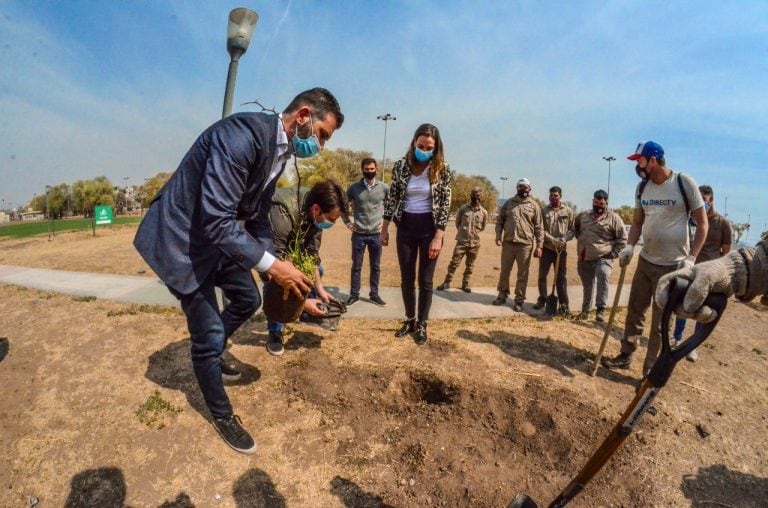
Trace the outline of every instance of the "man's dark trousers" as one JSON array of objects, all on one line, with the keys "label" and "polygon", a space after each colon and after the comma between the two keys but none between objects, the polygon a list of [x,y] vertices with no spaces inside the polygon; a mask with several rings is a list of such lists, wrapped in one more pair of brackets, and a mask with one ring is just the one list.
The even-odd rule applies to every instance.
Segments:
[{"label": "man's dark trousers", "polygon": [[380,276],[380,262],[382,251],[379,233],[370,234],[352,233],[352,259],[350,296],[359,297],[361,282],[361,272],[364,254],[366,246],[368,249],[370,264],[370,297],[377,296]]},{"label": "man's dark trousers", "polygon": [[[250,271],[225,259],[217,270],[213,271],[195,291],[186,295],[181,294],[170,288],[171,292],[180,300],[181,306],[187,318],[187,323],[191,338],[191,355],[194,371],[205,401],[211,414],[215,419],[232,415],[233,410],[225,390],[222,378],[220,357],[224,350],[226,339],[234,333],[244,321],[254,314],[261,304],[261,296]],[[230,304],[220,313],[214,287],[220,287]]]},{"label": "man's dark trousers", "polygon": [[[557,252],[547,248],[543,248],[541,257],[539,260],[538,285],[539,293],[539,300],[542,301],[546,299],[548,293],[547,276],[551,266],[555,264],[557,256]],[[567,264],[567,251],[563,250],[560,254],[560,258],[558,270],[556,287],[557,295],[560,305],[569,306],[569,301],[567,291],[567,274],[566,270]]]}]

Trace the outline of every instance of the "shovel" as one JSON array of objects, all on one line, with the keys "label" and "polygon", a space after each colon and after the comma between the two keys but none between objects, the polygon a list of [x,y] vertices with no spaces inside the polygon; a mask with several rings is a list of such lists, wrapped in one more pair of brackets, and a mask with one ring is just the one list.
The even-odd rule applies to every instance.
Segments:
[{"label": "shovel", "polygon": [[613,305],[611,310],[602,341],[595,359],[595,365],[590,375],[594,377],[597,371],[611,330],[615,315],[619,302],[626,271],[627,265],[621,267],[619,279]]},{"label": "shovel", "polygon": [[[691,351],[701,345],[715,328],[727,304],[727,297],[722,294],[710,294],[704,303],[717,311],[717,317],[712,322],[708,323],[672,351],[669,339],[669,327],[673,309],[681,305],[690,282],[679,277],[671,281],[668,301],[663,310],[661,321],[661,353],[637,391],[635,397],[611,432],[577,475],[549,506],[549,508],[562,507],[566,505],[583,490],[588,483],[601,469],[638,424],[645,412],[649,410],[654,399],[661,389],[668,381],[677,363]],[[538,504],[526,494],[518,494],[507,508],[538,508]]]},{"label": "shovel", "polygon": [[557,314],[557,309],[558,299],[555,292],[559,271],[560,255],[562,251],[558,250],[557,253],[554,268],[554,279],[551,294],[547,296],[545,304],[545,315],[549,317],[553,317]]}]

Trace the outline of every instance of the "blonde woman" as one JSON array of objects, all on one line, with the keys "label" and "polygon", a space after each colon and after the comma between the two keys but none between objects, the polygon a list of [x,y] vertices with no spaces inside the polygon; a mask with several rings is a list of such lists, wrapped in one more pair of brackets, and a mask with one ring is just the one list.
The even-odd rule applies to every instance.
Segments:
[{"label": "blonde woman", "polygon": [[[383,247],[389,244],[389,225],[393,220],[397,226],[396,246],[401,275],[401,290],[407,319],[394,336],[401,337],[415,332],[414,341],[421,346],[427,342],[427,323],[432,300],[434,271],[443,242],[444,231],[449,217],[451,197],[451,173],[444,159],[443,145],[438,128],[430,124],[423,124],[415,131],[407,154],[394,164],[392,178],[386,200],[380,241]],[[417,274],[419,283],[418,306],[418,316],[415,285]]]}]

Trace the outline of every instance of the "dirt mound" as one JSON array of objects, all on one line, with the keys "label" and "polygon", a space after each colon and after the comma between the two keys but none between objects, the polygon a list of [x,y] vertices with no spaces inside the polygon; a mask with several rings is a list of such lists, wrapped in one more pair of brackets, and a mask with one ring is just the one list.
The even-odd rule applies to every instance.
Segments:
[{"label": "dirt mound", "polygon": [[[335,441],[335,451],[326,460],[343,464],[352,470],[377,471],[377,478],[371,478],[371,485],[391,487],[367,498],[359,490],[351,489],[351,481],[339,476],[334,488],[355,498],[374,499],[380,496],[397,506],[470,504],[474,506],[502,506],[510,500],[509,484],[554,482],[563,487],[573,470],[573,463],[582,464],[589,457],[596,436],[606,434],[608,427],[596,407],[577,401],[571,391],[548,387],[539,380],[528,381],[522,390],[514,391],[467,380],[464,376],[446,377],[429,370],[337,368],[321,350],[311,350],[286,368],[285,379],[294,399],[308,404],[321,413],[322,423],[315,432],[326,442]],[[317,436],[302,435],[302,442],[313,441]],[[297,451],[287,445],[285,453]]]}]

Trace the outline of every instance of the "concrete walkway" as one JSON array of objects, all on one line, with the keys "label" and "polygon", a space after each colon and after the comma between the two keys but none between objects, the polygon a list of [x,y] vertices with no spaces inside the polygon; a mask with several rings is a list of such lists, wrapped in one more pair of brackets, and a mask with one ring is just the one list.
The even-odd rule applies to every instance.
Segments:
[{"label": "concrete walkway", "polygon": [[[78,296],[92,296],[126,303],[177,306],[178,302],[169,292],[161,280],[149,277],[78,272],[0,265],[0,284],[7,284]],[[512,311],[513,302],[510,298],[504,306],[490,305],[497,293],[495,288],[472,288],[472,293],[466,293],[456,288],[445,291],[435,291],[430,315],[431,319],[453,319],[495,317],[506,317],[525,314],[538,315],[544,313],[531,308],[538,295],[538,289],[529,286],[527,293],[528,300],[524,305],[522,314]],[[382,299],[389,304],[385,307],[380,307],[369,302],[365,296],[357,303],[349,308],[346,317],[377,319],[401,319],[405,317],[400,287],[381,287],[379,293]],[[570,307],[573,312],[581,310],[582,286],[569,286]],[[325,286],[327,290],[336,297],[344,301],[348,296],[348,287]],[[629,291],[629,282],[624,285],[620,301],[621,306],[627,306]],[[609,304],[613,303],[616,288],[613,284],[610,289]],[[361,295],[367,295],[369,291],[365,286],[361,291]]]}]

